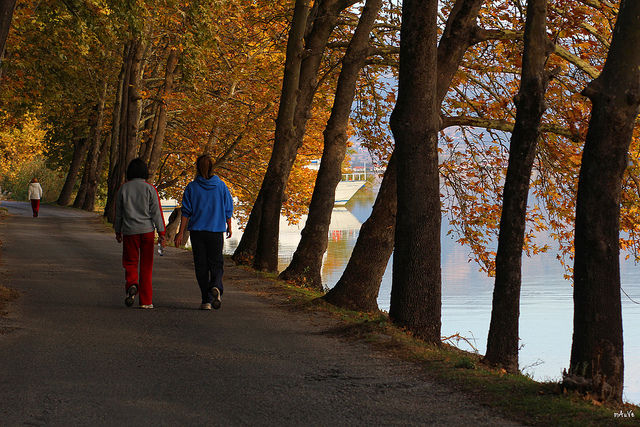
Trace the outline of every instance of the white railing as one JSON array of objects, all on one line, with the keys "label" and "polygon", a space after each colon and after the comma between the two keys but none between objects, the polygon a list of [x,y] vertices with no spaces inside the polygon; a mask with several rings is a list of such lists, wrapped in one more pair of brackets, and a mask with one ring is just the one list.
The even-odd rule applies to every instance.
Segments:
[{"label": "white railing", "polygon": [[345,173],[342,174],[342,181],[366,181],[367,177],[367,175],[366,170],[365,172]]}]

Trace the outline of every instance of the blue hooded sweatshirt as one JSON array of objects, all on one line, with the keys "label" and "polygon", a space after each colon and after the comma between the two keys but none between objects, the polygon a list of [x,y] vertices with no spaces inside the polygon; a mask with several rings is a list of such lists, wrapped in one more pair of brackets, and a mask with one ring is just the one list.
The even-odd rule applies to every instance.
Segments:
[{"label": "blue hooded sweatshirt", "polygon": [[232,217],[233,211],[233,201],[230,193],[226,185],[220,178],[215,175],[208,179],[198,175],[195,180],[188,184],[184,191],[181,211],[184,216],[189,217],[188,230],[219,232],[223,232],[227,231],[226,220]]}]

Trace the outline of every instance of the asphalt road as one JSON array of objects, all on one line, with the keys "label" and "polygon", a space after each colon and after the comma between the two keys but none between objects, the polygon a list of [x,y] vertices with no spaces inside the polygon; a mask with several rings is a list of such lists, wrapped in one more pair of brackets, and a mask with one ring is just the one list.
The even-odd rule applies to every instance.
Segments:
[{"label": "asphalt road", "polygon": [[43,205],[39,218],[32,218],[28,203],[2,201],[0,205],[12,214],[0,224],[0,283],[21,291],[21,298],[9,306],[9,316],[0,319],[0,426],[139,425],[276,425],[280,426],[335,425],[515,425],[473,402],[471,398],[425,378],[415,366],[372,352],[366,345],[345,341],[325,332],[334,325],[330,319],[287,311],[239,284],[245,271],[229,265],[225,274],[225,292],[221,310],[201,312],[190,252],[169,248],[165,256],[154,258],[154,311],[125,307],[121,247],[95,214]]}]

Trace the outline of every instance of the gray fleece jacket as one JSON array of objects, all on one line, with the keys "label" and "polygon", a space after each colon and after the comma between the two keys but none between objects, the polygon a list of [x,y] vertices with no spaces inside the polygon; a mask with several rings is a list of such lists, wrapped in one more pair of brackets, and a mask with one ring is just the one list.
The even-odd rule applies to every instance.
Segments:
[{"label": "gray fleece jacket", "polygon": [[149,183],[142,179],[133,179],[122,185],[118,192],[116,203],[116,215],[114,225],[115,232],[127,235],[142,234],[154,231],[154,227],[162,236],[165,231],[165,226],[159,196],[155,187]]}]

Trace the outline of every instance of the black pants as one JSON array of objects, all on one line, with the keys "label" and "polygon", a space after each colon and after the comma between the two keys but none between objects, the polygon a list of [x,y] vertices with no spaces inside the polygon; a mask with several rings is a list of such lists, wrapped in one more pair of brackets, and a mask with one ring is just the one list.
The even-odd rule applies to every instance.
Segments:
[{"label": "black pants", "polygon": [[213,288],[215,287],[219,289],[221,296],[223,292],[223,285],[222,281],[224,262],[222,251],[224,241],[223,232],[195,231],[191,231],[190,236],[194,261],[195,272],[198,284],[201,290],[202,299],[202,303],[211,303],[213,300]]}]

